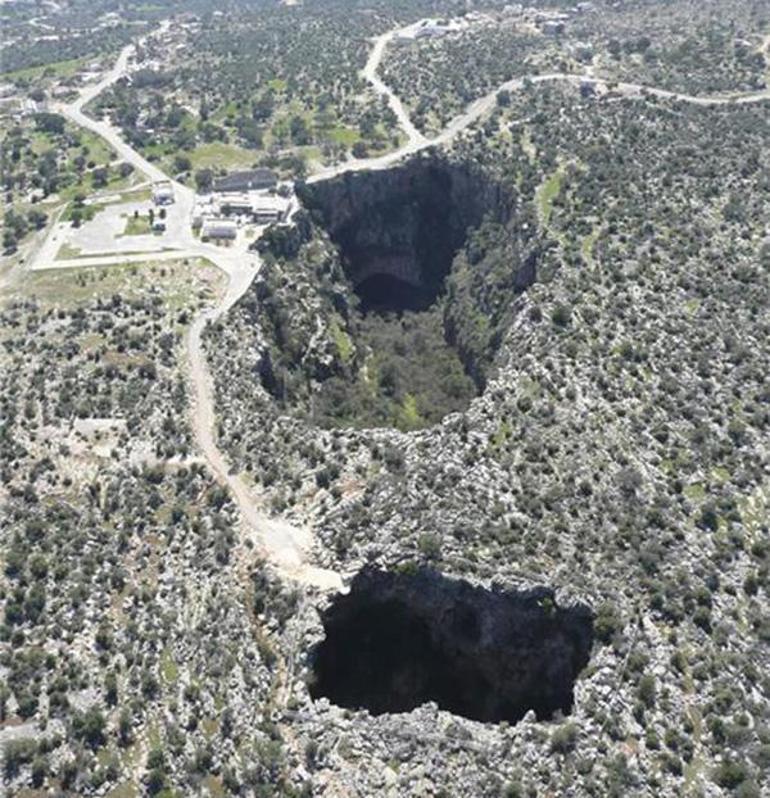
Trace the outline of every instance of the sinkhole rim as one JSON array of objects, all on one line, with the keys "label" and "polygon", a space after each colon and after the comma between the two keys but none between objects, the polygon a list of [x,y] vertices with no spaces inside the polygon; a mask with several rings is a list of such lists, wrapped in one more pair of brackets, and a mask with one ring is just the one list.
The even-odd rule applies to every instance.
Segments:
[{"label": "sinkhole rim", "polygon": [[[326,261],[314,265],[309,284],[322,318],[330,320],[324,333],[302,359],[286,344],[285,331],[268,309],[268,337],[258,369],[261,385],[280,407],[323,429],[379,430],[394,429],[407,433],[434,428],[450,416],[467,413],[495,373],[497,354],[504,338],[499,330],[510,322],[499,306],[488,341],[475,335],[474,318],[485,312],[484,276],[468,279],[477,262],[469,251],[475,232],[488,222],[503,230],[516,215],[519,197],[511,187],[477,163],[437,153],[418,155],[383,169],[347,173],[324,180],[297,184],[297,195],[306,217],[302,241],[320,240],[328,250]],[[533,259],[514,256],[511,281],[505,279],[500,291],[510,291],[510,302],[535,279],[518,275],[534,273]],[[277,307],[291,311],[284,283],[264,295]]]}]

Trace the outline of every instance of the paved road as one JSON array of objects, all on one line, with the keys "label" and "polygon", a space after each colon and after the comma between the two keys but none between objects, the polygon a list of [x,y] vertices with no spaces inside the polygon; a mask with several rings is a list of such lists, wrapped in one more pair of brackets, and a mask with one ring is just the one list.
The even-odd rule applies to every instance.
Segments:
[{"label": "paved road", "polygon": [[527,81],[531,83],[565,82],[578,86],[585,83],[600,88],[612,89],[630,98],[647,96],[680,101],[703,107],[750,104],[770,100],[770,89],[752,93],[701,97],[628,82],[615,82],[585,75],[566,73],[551,73],[511,79],[492,91],[469,104],[463,113],[454,118],[441,133],[429,139],[414,128],[402,103],[384,83],[375,75],[387,45],[401,30],[389,32],[377,38],[364,73],[379,93],[387,95],[389,101],[408,137],[408,142],[395,151],[377,157],[358,159],[352,158],[341,163],[323,168],[308,178],[307,183],[314,183],[333,178],[344,173],[388,168],[406,157],[428,148],[446,144],[496,107],[498,93],[503,90],[514,92],[522,89]]},{"label": "paved road", "polygon": [[135,54],[137,47],[142,45],[149,39],[157,35],[162,35],[171,27],[171,20],[164,20],[156,31],[152,31],[135,42],[125,46],[119,54],[113,67],[97,82],[81,89],[78,97],[70,106],[79,110],[119,79],[128,74],[128,64],[131,57]]},{"label": "paved road", "polygon": [[131,58],[135,53],[137,46],[156,34],[165,32],[170,26],[171,22],[167,19],[161,25],[159,30],[144,37],[136,43],[128,45],[122,49],[113,67],[97,82],[81,89],[76,100],[68,104],[53,104],[52,110],[64,115],[75,123],[96,133],[106,140],[123,159],[145,174],[151,181],[168,180],[167,176],[159,168],[148,161],[122,139],[121,132],[106,121],[97,121],[83,113],[83,107],[120,79],[129,74],[128,65]]},{"label": "paved road", "polygon": [[50,109],[63,115],[76,124],[93,132],[101,137],[117,152],[120,157],[146,176],[151,182],[168,181],[174,185],[175,201],[181,205],[189,215],[192,211],[195,193],[188,187],[171,179],[157,166],[149,161],[123,139],[122,132],[108,121],[94,119],[83,112],[82,108],[110,86],[129,73],[128,63],[135,52],[137,46],[150,37],[166,31],[171,25],[170,20],[165,20],[161,25],[159,30],[146,36],[137,43],[128,45],[122,49],[114,65],[104,77],[96,83],[83,88],[76,99],[70,104],[56,103]]},{"label": "paved road", "polygon": [[[565,81],[579,86],[584,83],[603,88],[610,88],[629,97],[654,97],[673,100],[704,107],[750,104],[770,100],[770,89],[751,93],[735,93],[718,95],[698,96],[648,86],[629,82],[615,82],[593,77],[562,73],[551,73],[531,77],[530,81],[534,83],[557,81]],[[523,84],[522,79],[516,79],[502,88],[519,89]]]},{"label": "paved road", "polygon": [[151,163],[124,141],[119,130],[107,121],[95,120],[87,115],[78,107],[74,105],[52,105],[52,110],[63,115],[79,126],[88,129],[102,137],[119,155],[123,159],[145,174],[151,181],[164,181],[169,179],[159,167]]},{"label": "paved road", "polygon": [[[190,326],[186,338],[186,347],[189,363],[191,395],[191,423],[197,443],[217,480],[228,488],[240,511],[246,535],[283,574],[300,582],[327,590],[340,590],[343,586],[342,577],[337,573],[309,564],[313,540],[311,531],[268,516],[253,498],[249,487],[240,476],[231,472],[224,456],[217,444],[214,430],[216,421],[215,399],[202,341],[202,334],[207,324],[218,319],[229,310],[248,289],[261,264],[259,257],[245,249],[226,249],[200,241],[193,235],[190,222],[195,198],[193,190],[172,179],[175,195],[173,218],[181,221],[163,237],[163,246],[174,248],[155,253],[150,252],[131,254],[107,253],[97,256],[55,260],[60,244],[52,235],[31,269],[62,269],[192,257],[206,257],[229,276],[225,295],[217,306],[201,313]],[[82,90],[74,103],[57,105],[52,108],[80,126],[98,134],[125,160],[153,181],[169,181],[168,176],[124,141],[120,130],[107,121],[93,119],[81,111],[85,105],[126,74],[136,45],[129,45],[122,50],[113,68],[97,83]],[[167,29],[171,22],[165,21],[162,29]]]},{"label": "paved road", "polygon": [[[176,201],[168,213],[166,233],[157,241],[160,249],[194,250],[199,243],[192,233],[189,222],[193,209],[195,194],[193,190],[177,181],[172,180],[157,166],[149,161],[123,139],[122,132],[107,120],[97,120],[83,113],[82,108],[110,86],[129,73],[129,63],[138,45],[154,34],[150,33],[136,43],[128,45],[122,49],[113,67],[97,82],[82,88],[74,101],[70,103],[55,103],[51,105],[51,110],[64,116],[77,125],[99,135],[114,149],[118,156],[133,166],[151,182],[163,181],[172,183]],[[56,259],[56,255],[66,238],[55,225],[51,232],[35,255],[30,258],[30,270],[64,268],[75,265],[71,260],[63,267]],[[105,253],[105,263],[111,262],[112,254],[117,253],[124,242],[116,241]],[[171,22],[166,19],[155,33],[162,32],[170,27]],[[130,242],[125,242],[126,247],[131,247]]]}]

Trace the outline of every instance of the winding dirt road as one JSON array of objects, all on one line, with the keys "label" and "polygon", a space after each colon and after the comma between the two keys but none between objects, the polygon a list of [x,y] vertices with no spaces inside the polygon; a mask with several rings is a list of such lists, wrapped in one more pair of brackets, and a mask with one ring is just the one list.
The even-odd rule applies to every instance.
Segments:
[{"label": "winding dirt road", "polygon": [[[261,265],[258,255],[243,249],[227,250],[200,242],[187,226],[175,235],[176,250],[165,257],[206,257],[228,275],[228,288],[219,304],[202,312],[190,326],[186,338],[191,394],[190,420],[196,441],[216,479],[229,490],[241,513],[244,540],[251,541],[282,574],[301,583],[325,590],[340,590],[344,584],[340,573],[309,565],[313,542],[311,531],[268,516],[253,497],[250,488],[240,476],[231,472],[225,457],[217,445],[215,396],[202,342],[202,336],[207,324],[216,321],[229,311],[248,289]],[[372,51],[362,73],[378,94],[386,97],[408,139],[402,147],[383,156],[351,160],[323,169],[309,178],[307,182],[314,183],[349,172],[382,169],[422,150],[448,142],[494,108],[499,90],[518,91],[528,80],[534,84],[561,81],[609,88],[608,81],[583,75],[556,73],[513,79],[472,103],[437,136],[428,138],[415,128],[401,101],[377,75],[387,44],[405,28],[389,32],[375,39]],[[125,74],[136,46],[130,45],[121,51],[114,67],[96,84],[84,90],[74,103],[53,107],[77,124],[100,135],[126,160],[152,180],[170,180],[165,174],[124,141],[119,130],[108,122],[94,120],[81,112],[84,105]],[[683,101],[700,106],[714,106],[760,102],[770,98],[770,90],[748,95],[712,97],[698,97],[630,83],[612,83],[612,88],[628,97],[653,97]],[[184,206],[186,218],[191,214],[195,195],[191,188],[172,180],[176,194],[176,201]],[[94,257],[62,262],[56,266],[97,265],[102,262]],[[172,23],[166,20],[163,30]]]},{"label": "winding dirt road", "polygon": [[391,109],[396,116],[400,125],[407,136],[409,145],[420,147],[425,145],[426,137],[414,126],[409,115],[406,111],[401,100],[378,76],[378,70],[386,48],[390,41],[397,35],[399,31],[390,31],[374,39],[374,44],[362,74],[378,94],[385,96]]},{"label": "winding dirt road", "polygon": [[[205,257],[228,275],[227,290],[218,305],[199,314],[188,329],[186,339],[191,395],[190,421],[197,444],[216,479],[227,488],[238,507],[242,522],[242,543],[248,541],[285,577],[326,590],[339,590],[344,587],[341,574],[309,564],[313,540],[311,531],[271,517],[261,510],[241,476],[232,473],[224,455],[217,445],[215,431],[217,418],[214,392],[202,340],[206,325],[219,319],[241,298],[251,284],[261,264],[259,256],[245,249],[226,249],[202,242],[195,237],[189,224],[196,194],[182,183],[172,180],[125,141],[120,130],[107,121],[94,119],[83,113],[82,108],[112,84],[128,74],[129,62],[137,47],[132,44],[123,48],[113,68],[97,83],[84,89],[73,103],[53,105],[52,110],[62,114],[78,125],[99,135],[125,160],[153,181],[171,182],[174,189],[177,214],[187,222],[172,233],[171,249],[155,254],[122,255],[118,253],[56,261],[51,259],[49,248],[45,250],[46,264],[35,263],[30,268],[69,268],[161,259],[177,259],[187,257]],[[161,32],[168,28],[170,21],[164,21]]]},{"label": "winding dirt road", "polygon": [[223,299],[216,307],[205,310],[191,324],[186,337],[186,348],[188,354],[192,405],[190,419],[196,441],[217,480],[228,488],[240,511],[245,536],[282,575],[298,582],[325,590],[340,590],[343,586],[342,576],[336,572],[308,564],[313,542],[311,531],[269,516],[261,510],[251,494],[251,489],[238,474],[232,473],[223,453],[218,447],[215,432],[217,422],[214,391],[202,341],[202,335],[206,325],[219,319],[231,309],[249,287],[258,269],[259,261],[255,256],[235,253],[220,253],[214,262],[228,273],[230,279]]}]

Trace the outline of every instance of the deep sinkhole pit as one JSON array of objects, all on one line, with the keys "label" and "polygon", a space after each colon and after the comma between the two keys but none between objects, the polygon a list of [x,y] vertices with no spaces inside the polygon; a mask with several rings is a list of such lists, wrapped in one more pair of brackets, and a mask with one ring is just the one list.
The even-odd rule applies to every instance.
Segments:
[{"label": "deep sinkhole pit", "polygon": [[556,713],[569,714],[573,706],[573,686],[578,675],[588,662],[593,640],[593,614],[587,606],[558,607],[550,588],[539,588],[523,592],[488,590],[425,568],[408,572],[386,572],[367,567],[356,575],[347,594],[337,595],[322,616],[325,636],[313,652],[313,671],[309,686],[312,698],[327,697],[332,704],[351,709],[365,709],[374,715],[407,712],[431,700],[451,713],[482,722],[517,722],[531,709],[539,720],[551,719]]},{"label": "deep sinkhole pit", "polygon": [[487,214],[501,222],[510,212],[506,197],[499,186],[473,168],[436,157],[423,157],[386,170],[346,174],[338,178],[306,186],[300,192],[306,208],[315,212],[341,254],[345,271],[360,301],[362,313],[379,312],[423,311],[431,307],[442,293],[455,256],[465,243],[470,229],[477,228]]},{"label": "deep sinkhole pit", "polygon": [[[320,426],[361,428],[394,427],[407,432],[432,426],[451,414],[464,411],[485,388],[507,322],[506,309],[535,278],[535,260],[528,252],[521,256],[512,239],[518,240],[520,198],[478,165],[429,152],[390,168],[350,173],[326,180],[297,186],[297,193],[318,234],[328,237],[330,259],[317,266],[309,260],[302,276],[314,275],[321,336],[313,341],[324,356],[304,355],[302,362],[285,349],[285,337],[278,336],[270,358],[269,378],[275,364],[289,373],[289,380],[263,379],[263,386],[282,402],[296,408]],[[502,260],[493,249],[499,245],[506,249]]]}]

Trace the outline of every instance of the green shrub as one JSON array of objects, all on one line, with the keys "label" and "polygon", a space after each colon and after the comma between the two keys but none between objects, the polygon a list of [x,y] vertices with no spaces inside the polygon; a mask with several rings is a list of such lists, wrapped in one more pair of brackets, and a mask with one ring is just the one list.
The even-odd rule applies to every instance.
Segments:
[{"label": "green shrub", "polygon": [[577,725],[573,723],[565,723],[554,731],[551,737],[551,742],[550,746],[552,751],[563,754],[567,754],[575,750],[579,733]]}]

